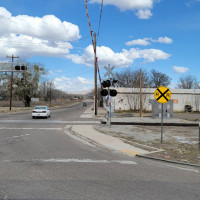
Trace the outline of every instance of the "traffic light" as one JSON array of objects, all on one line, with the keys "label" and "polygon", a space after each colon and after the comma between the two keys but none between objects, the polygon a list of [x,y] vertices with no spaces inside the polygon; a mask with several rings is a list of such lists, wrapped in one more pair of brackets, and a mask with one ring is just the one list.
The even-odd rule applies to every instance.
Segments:
[{"label": "traffic light", "polygon": [[16,65],[15,68],[16,71],[23,71],[27,70],[27,67],[23,65]]},{"label": "traffic light", "polygon": [[110,90],[110,96],[114,97],[115,96],[117,95],[117,91],[115,90]]},{"label": "traffic light", "polygon": [[107,96],[108,95],[108,91],[105,89],[104,88],[101,92],[101,96]]},{"label": "traffic light", "polygon": [[110,87],[111,83],[110,80],[105,80],[107,81],[104,81],[101,83],[103,87],[103,88]]}]

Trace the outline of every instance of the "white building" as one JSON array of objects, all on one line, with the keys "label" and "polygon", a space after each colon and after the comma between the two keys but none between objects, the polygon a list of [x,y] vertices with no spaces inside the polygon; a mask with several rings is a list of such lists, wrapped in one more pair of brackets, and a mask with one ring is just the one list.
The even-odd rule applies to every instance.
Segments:
[{"label": "white building", "polygon": [[[200,89],[171,89],[169,88],[171,92],[171,98],[173,101],[174,112],[179,111],[184,111],[185,109],[185,105],[190,105],[194,108],[191,109],[194,111],[199,111],[200,109]],[[138,88],[114,88],[118,93],[116,97],[113,97],[113,102],[115,106],[115,110],[139,110],[140,106],[140,89]],[[143,88],[142,91],[142,106],[143,110],[150,111],[152,110],[151,103],[151,99],[155,99],[154,97],[154,93],[156,89],[157,88]]]}]

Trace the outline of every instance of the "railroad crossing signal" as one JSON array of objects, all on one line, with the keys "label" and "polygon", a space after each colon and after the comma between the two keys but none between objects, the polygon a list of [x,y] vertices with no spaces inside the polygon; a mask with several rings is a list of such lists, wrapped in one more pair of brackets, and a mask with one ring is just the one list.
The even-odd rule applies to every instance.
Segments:
[{"label": "railroad crossing signal", "polygon": [[102,88],[110,87],[111,83],[110,80],[105,80],[107,81],[104,81],[100,84],[104,87]]},{"label": "railroad crossing signal", "polygon": [[171,98],[171,92],[167,87],[163,86],[159,87],[158,87],[155,92],[154,95],[155,99],[160,103],[167,103]]},{"label": "railroad crossing signal", "polygon": [[105,80],[107,81],[103,81],[101,84],[103,88],[108,88],[108,90],[106,89],[102,89],[101,92],[101,96],[105,96],[109,95],[114,97],[115,96],[117,95],[117,91],[113,89],[110,90],[109,88],[111,85],[111,81],[109,80]]},{"label": "railroad crossing signal", "polygon": [[108,90],[104,89],[101,91],[101,96],[107,96],[108,94]]},{"label": "railroad crossing signal", "polygon": [[112,71],[115,67],[113,66],[111,67],[109,63],[107,68],[107,66],[106,66],[103,68],[107,70],[107,73],[103,76],[108,77],[109,81],[111,77],[111,75],[114,79],[114,75]]}]

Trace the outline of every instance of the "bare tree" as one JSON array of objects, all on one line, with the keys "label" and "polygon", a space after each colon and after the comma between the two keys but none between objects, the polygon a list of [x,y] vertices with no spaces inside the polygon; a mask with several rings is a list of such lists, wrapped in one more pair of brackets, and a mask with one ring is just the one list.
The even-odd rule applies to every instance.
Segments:
[{"label": "bare tree", "polygon": [[[115,78],[116,80],[117,78],[119,87],[134,88],[139,88],[140,86],[140,71],[141,70],[137,69],[133,71],[132,71],[129,69],[128,69],[124,71],[119,73],[115,73]],[[147,88],[149,85],[149,75],[146,71],[142,70],[142,86],[143,88]]]},{"label": "bare tree", "polygon": [[165,74],[164,74],[153,69],[151,70],[150,81],[150,86],[154,88],[156,88],[160,86],[168,86],[170,84],[171,80],[171,78]]},{"label": "bare tree", "polygon": [[179,81],[178,88],[185,89],[197,89],[199,88],[199,84],[196,77],[195,77],[191,75],[186,75],[188,76],[180,77]]}]

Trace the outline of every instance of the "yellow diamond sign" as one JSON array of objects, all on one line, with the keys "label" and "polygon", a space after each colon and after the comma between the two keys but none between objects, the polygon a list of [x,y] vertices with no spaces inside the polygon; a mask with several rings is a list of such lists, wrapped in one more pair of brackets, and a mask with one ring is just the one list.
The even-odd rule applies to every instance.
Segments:
[{"label": "yellow diamond sign", "polygon": [[156,100],[160,103],[167,103],[171,98],[171,92],[167,87],[163,86],[159,87],[158,87],[155,92],[154,95]]}]

